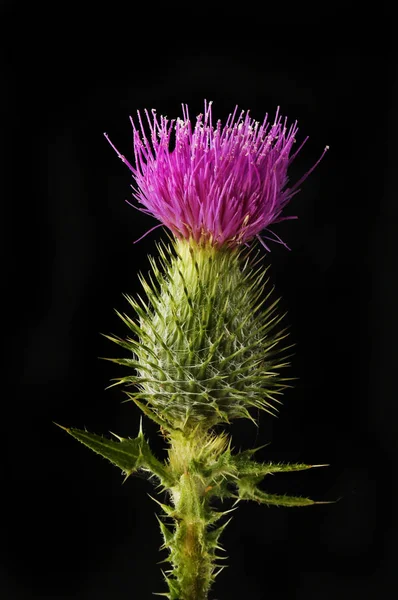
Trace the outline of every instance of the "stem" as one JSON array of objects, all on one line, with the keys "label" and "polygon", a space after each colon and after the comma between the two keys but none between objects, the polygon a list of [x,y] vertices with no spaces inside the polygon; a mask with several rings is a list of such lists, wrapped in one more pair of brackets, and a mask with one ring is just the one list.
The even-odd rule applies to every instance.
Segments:
[{"label": "stem", "polygon": [[212,513],[210,509],[207,494],[206,483],[196,468],[194,459],[200,452],[200,439],[188,438],[171,439],[171,447],[169,453],[170,464],[174,470],[180,473],[178,484],[171,489],[172,498],[175,510],[175,530],[171,546],[170,561],[173,567],[172,576],[177,585],[180,600],[206,600],[210,586],[214,578],[213,574],[215,557],[208,540],[207,529]]},{"label": "stem", "polygon": [[194,476],[187,472],[181,476],[179,493],[174,494],[175,507],[181,520],[177,523],[176,534],[176,543],[180,549],[178,553],[179,560],[174,562],[175,573],[180,583],[181,600],[206,600],[212,571],[211,559],[205,547],[206,527],[203,511],[204,506],[203,495],[199,490],[200,486]]}]

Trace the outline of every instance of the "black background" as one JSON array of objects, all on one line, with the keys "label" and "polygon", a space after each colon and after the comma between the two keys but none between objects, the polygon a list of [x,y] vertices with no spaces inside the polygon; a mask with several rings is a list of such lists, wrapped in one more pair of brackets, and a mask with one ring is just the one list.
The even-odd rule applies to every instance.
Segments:
[{"label": "black background", "polygon": [[[111,378],[120,374],[117,367],[97,359],[118,352],[99,332],[125,333],[113,310],[127,308],[121,293],[138,293],[137,271],[148,269],[147,253],[154,253],[160,228],[137,244],[132,243],[156,222],[128,206],[130,175],[101,135],[106,130],[121,152],[132,158],[132,134],[128,116],[139,109],[156,107],[160,115],[180,116],[180,103],[188,102],[192,117],[202,111],[204,99],[212,100],[215,117],[225,119],[236,103],[260,120],[279,105],[283,114],[299,122],[301,137],[311,136],[290,172],[293,181],[311,166],[328,143],[330,150],[286,212],[300,217],[273,228],[290,246],[291,252],[274,243],[270,256],[272,278],[287,310],[292,339],[297,345],[290,374],[299,377],[294,390],[288,391],[278,420],[261,414],[259,431],[250,424],[236,423],[232,428],[236,448],[271,443],[259,456],[264,459],[331,464],[330,468],[272,478],[268,489],[326,500],[341,498],[339,503],[302,509],[279,509],[242,503],[223,538],[231,566],[219,576],[211,598],[292,599],[378,598],[398,590],[396,570],[397,518],[397,402],[396,393],[397,325],[397,202],[395,182],[397,124],[397,66],[392,14],[380,4],[368,9],[362,3],[336,2],[330,5],[234,5],[82,4],[35,5],[2,1],[0,10],[1,122],[0,150],[2,213],[2,327],[5,350],[2,401],[3,472],[2,479],[0,594],[6,600],[37,598],[100,600],[144,599],[164,590],[160,568],[160,541],[150,483],[134,476],[123,485],[119,471],[53,426],[53,421],[102,433],[113,431],[125,436],[137,434],[139,410],[125,403],[119,389],[104,391]],[[164,452],[152,423],[143,424],[157,454]]]}]

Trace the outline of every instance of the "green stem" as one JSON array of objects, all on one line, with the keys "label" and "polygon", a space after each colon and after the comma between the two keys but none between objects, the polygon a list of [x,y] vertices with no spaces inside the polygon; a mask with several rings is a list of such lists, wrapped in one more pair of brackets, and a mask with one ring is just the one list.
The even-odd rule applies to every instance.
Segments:
[{"label": "green stem", "polygon": [[181,476],[179,492],[174,494],[175,507],[180,517],[176,531],[176,542],[182,550],[178,553],[179,559],[174,565],[176,573],[180,586],[181,600],[206,600],[212,571],[211,559],[206,549],[206,527],[203,512],[204,505],[203,496],[203,490],[201,493],[199,483],[194,476],[187,472]]},{"label": "green stem", "polygon": [[169,457],[175,471],[181,472],[177,483],[171,490],[172,498],[175,510],[175,530],[171,546],[170,561],[173,567],[172,576],[177,585],[180,600],[206,600],[210,586],[213,580],[214,560],[214,553],[209,544],[207,529],[212,512],[209,506],[206,483],[203,478],[194,467],[195,454],[199,451],[198,439],[179,438],[172,440]]}]

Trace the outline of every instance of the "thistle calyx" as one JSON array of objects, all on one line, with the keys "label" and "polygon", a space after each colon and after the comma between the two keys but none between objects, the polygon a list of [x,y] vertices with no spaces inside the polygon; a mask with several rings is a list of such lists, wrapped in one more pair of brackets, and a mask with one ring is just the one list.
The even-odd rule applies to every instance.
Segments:
[{"label": "thistle calyx", "polygon": [[146,299],[126,297],[133,313],[119,315],[134,336],[124,339],[110,338],[130,352],[128,356],[111,360],[130,368],[130,373],[119,378],[118,383],[123,385],[129,398],[144,404],[159,420],[175,429],[193,429],[200,423],[206,430],[218,423],[227,423],[236,418],[252,418],[250,410],[255,408],[274,413],[282,390],[287,387],[287,379],[281,376],[280,370],[288,364],[282,355],[281,342],[288,336],[280,324],[283,317],[277,313],[278,299],[265,304],[270,298],[273,289],[267,288],[266,270],[256,259],[254,252],[243,248],[219,248],[209,244],[200,245],[192,241],[178,240],[171,245],[159,247],[160,261],[151,260],[152,271],[147,278],[140,276]]}]

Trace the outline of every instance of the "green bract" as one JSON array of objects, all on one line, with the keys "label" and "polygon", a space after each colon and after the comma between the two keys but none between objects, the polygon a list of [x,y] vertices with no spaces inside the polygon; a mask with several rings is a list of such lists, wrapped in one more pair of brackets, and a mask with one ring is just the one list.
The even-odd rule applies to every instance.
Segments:
[{"label": "green bract", "polygon": [[133,310],[132,314],[119,314],[134,336],[124,340],[116,337],[109,338],[131,351],[130,357],[111,359],[130,368],[131,372],[116,382],[126,386],[126,392],[132,400],[145,403],[159,420],[175,428],[194,428],[200,423],[205,428],[236,418],[251,418],[250,409],[255,408],[274,413],[277,397],[286,386],[287,379],[280,376],[280,369],[288,364],[281,357],[280,343],[288,334],[279,327],[282,316],[277,313],[278,299],[266,305],[273,289],[267,291],[266,270],[253,252],[241,246],[231,250],[209,245],[199,245],[191,241],[179,240],[159,247],[160,261],[151,260],[152,271],[147,278],[140,277],[147,299],[126,297]]}]

